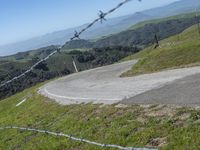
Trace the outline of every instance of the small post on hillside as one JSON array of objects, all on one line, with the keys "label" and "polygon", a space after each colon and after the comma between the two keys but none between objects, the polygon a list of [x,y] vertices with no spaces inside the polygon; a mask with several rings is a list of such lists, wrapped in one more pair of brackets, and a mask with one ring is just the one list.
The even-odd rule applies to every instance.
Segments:
[{"label": "small post on hillside", "polygon": [[155,44],[154,49],[158,48],[160,46],[159,43],[158,38],[156,33],[154,37],[154,42]]},{"label": "small post on hillside", "polygon": [[72,57],[73,65],[75,69],[76,73],[78,73],[79,72],[77,68],[77,66],[75,62],[74,57]]}]

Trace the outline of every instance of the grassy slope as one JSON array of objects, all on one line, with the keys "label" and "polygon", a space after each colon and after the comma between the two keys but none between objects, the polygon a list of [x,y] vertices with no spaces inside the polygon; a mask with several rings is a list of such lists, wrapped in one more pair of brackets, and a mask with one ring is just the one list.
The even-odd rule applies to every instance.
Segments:
[{"label": "grassy slope", "polygon": [[[161,145],[161,149],[198,149],[200,144],[199,137],[200,139],[200,128],[199,124],[200,114],[200,109],[196,110],[189,108],[178,108],[166,106],[155,106],[144,107],[136,105],[123,108],[116,108],[115,105],[108,106],[94,105],[90,104],[84,105],[79,105],[61,106],[53,102],[48,99],[37,94],[37,90],[40,85],[26,90],[2,101],[0,101],[0,126],[8,126],[12,125],[26,127],[30,127],[49,130],[52,131],[58,131],[95,141],[105,143],[109,143],[118,144],[126,146],[145,147]],[[102,149],[95,146],[73,141],[63,138],[55,137],[43,134],[19,131],[12,129],[13,130],[0,131],[0,149],[65,149],[70,150],[74,149],[83,150],[93,150]],[[17,108],[16,104],[24,98],[28,98],[28,100]]]},{"label": "grassy slope", "polygon": [[127,57],[123,60],[138,59],[140,59],[138,63],[130,70],[122,75],[125,76],[131,76],[139,74],[154,72],[159,71],[166,69],[177,68],[191,66],[199,65],[200,61],[200,37],[197,31],[197,25],[194,25],[186,30],[182,33],[178,35],[176,35],[162,41],[161,42],[161,48],[154,49],[153,46],[151,46],[147,48],[135,55]]}]

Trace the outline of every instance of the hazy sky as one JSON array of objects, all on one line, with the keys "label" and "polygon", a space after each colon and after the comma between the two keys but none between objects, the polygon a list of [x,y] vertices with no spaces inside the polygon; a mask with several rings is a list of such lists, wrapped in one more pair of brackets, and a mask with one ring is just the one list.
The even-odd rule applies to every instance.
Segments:
[{"label": "hazy sky", "polygon": [[[2,45],[27,39],[40,35],[67,28],[76,26],[81,25],[90,21],[97,17],[98,10],[106,11],[115,6],[123,0],[0,0],[0,45]],[[115,17],[131,13],[138,11],[164,5],[178,0],[143,0],[143,2],[138,2],[137,0],[133,0],[121,8],[108,17]]]}]

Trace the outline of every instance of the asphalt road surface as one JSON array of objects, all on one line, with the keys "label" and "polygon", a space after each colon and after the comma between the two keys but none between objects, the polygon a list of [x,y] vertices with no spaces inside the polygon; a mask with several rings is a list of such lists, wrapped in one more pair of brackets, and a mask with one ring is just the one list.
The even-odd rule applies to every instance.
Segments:
[{"label": "asphalt road surface", "polygon": [[188,106],[196,105],[200,105],[200,74],[196,74],[196,75],[189,76],[182,79],[177,80],[174,82],[166,85],[160,88],[151,90],[138,95],[130,98],[126,100],[122,101],[122,103],[127,104],[170,104],[174,105],[175,104]]},{"label": "asphalt road surface", "polygon": [[64,105],[69,104],[92,103],[98,103],[111,104],[115,103],[120,102],[128,104],[139,104],[137,103],[146,104],[180,104],[184,103],[188,104],[199,103],[198,99],[200,95],[200,87],[198,83],[200,83],[200,67],[196,67],[180,69],[170,70],[165,71],[151,74],[147,74],[134,77],[124,78],[119,78],[120,74],[131,68],[136,62],[136,60],[121,63],[98,68],[73,74],[59,79],[51,82],[45,85],[39,89],[39,93],[54,100],[59,103]]}]

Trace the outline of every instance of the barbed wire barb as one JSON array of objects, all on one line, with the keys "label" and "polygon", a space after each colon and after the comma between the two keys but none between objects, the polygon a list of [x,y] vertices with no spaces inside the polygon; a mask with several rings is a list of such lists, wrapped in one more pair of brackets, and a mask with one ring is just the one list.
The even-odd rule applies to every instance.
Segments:
[{"label": "barbed wire barb", "polygon": [[77,31],[74,31],[74,36],[70,39],[71,41],[76,38],[80,40],[79,34],[80,35]]},{"label": "barbed wire barb", "polygon": [[101,22],[102,25],[103,21],[106,21],[105,16],[107,14],[103,13],[100,9],[99,13],[100,11],[99,16],[99,18]]}]

